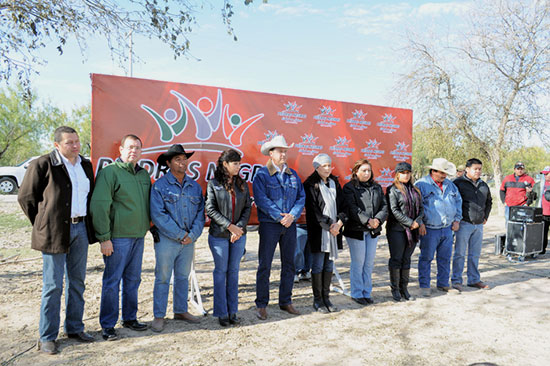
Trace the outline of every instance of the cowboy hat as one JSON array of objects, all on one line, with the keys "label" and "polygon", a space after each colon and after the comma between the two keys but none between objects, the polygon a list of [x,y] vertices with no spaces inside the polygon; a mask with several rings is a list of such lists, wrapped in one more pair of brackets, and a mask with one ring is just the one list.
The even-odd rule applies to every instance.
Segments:
[{"label": "cowboy hat", "polygon": [[441,171],[451,176],[456,174],[456,166],[452,163],[443,158],[436,158],[434,159],[433,160],[432,165],[428,166],[429,169],[438,170],[436,171]]},{"label": "cowboy hat", "polygon": [[292,145],[287,145],[285,138],[281,135],[280,135],[273,137],[273,139],[264,143],[261,147],[261,153],[266,156],[269,155],[269,151],[274,148],[286,148],[286,149],[294,147],[294,143],[290,144]]},{"label": "cowboy hat", "polygon": [[185,150],[181,144],[173,144],[167,151],[160,155],[157,159],[158,164],[161,166],[165,165],[166,166],[167,166],[166,162],[171,159],[175,156],[180,155],[184,155],[187,157],[185,158],[190,158],[194,153],[195,152],[186,153]]}]

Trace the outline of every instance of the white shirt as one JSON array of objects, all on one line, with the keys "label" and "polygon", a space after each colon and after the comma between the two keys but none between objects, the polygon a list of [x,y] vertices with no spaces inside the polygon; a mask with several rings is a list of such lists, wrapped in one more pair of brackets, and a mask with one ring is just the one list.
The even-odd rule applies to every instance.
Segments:
[{"label": "white shirt", "polygon": [[86,205],[87,201],[87,197],[90,189],[90,182],[81,165],[81,159],[78,155],[74,166],[66,157],[59,153],[68,172],[72,186],[71,209],[71,217],[87,216],[87,209]]}]

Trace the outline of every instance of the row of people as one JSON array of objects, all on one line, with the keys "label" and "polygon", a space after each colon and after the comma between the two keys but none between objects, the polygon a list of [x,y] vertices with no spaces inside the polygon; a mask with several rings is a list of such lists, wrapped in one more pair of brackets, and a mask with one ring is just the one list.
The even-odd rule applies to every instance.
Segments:
[{"label": "row of people", "polygon": [[[176,144],[158,157],[159,166],[168,166],[169,171],[152,185],[148,172],[137,164],[141,156],[142,142],[136,135],[124,135],[119,150],[120,156],[116,161],[100,170],[95,181],[91,163],[80,155],[80,142],[76,130],[63,126],[54,131],[54,151],[35,160],[30,166],[19,192],[18,201],[33,225],[32,247],[43,252],[43,283],[39,329],[39,348],[46,353],[56,353],[60,316],[60,303],[64,274],[66,278],[66,297],[65,334],[86,343],[95,339],[85,331],[82,321],[88,244],[99,241],[105,265],[103,276],[99,319],[104,340],[118,339],[115,327],[119,317],[120,287],[122,283],[122,326],[140,332],[148,327],[137,320],[138,300],[145,235],[152,220],[155,245],[154,319],[150,329],[160,332],[164,327],[171,275],[174,274],[173,297],[174,319],[195,323],[200,321],[187,310],[188,282],[196,242],[203,230],[206,213],[211,220],[208,241],[214,260],[214,315],[222,326],[237,324],[239,264],[246,246],[246,226],[250,217],[251,199],[248,186],[239,175],[241,157],[235,150],[227,150],[220,155],[213,178],[208,183],[205,200],[199,184],[186,175],[187,161],[193,153]],[[296,221],[306,205],[307,240],[311,251],[313,305],[316,311],[333,312],[339,310],[330,302],[329,293],[335,260],[342,245],[342,236],[346,237],[351,256],[350,280],[352,300],[364,305],[372,303],[372,273],[378,238],[385,220],[390,251],[389,269],[392,295],[395,300],[411,298],[407,288],[411,263],[410,259],[420,236],[419,282],[422,289],[429,288],[430,265],[434,252],[438,252],[438,289],[448,289],[451,230],[458,230],[462,214],[462,200],[455,185],[446,178],[448,163],[443,159],[434,160],[429,175],[413,185],[409,163],[397,163],[394,183],[384,195],[382,188],[374,179],[371,163],[362,158],[353,165],[351,180],[341,187],[337,177],[332,174],[332,163],[328,154],[320,154],[313,159],[313,173],[302,183],[298,174],[286,164],[289,146],[282,135],[262,144],[261,153],[269,157],[267,164],[258,171],[253,182],[253,192],[259,220],[258,268],[256,278],[256,316],[263,321],[268,318],[270,272],[276,246],[280,247],[281,271],[278,304],[281,309],[295,315],[300,314],[291,302],[295,270],[294,261],[297,243]],[[469,172],[482,163],[472,158],[466,165],[467,177],[477,191],[482,185]],[[478,284],[476,277],[470,278],[470,260],[467,284]],[[461,250],[455,248],[455,258],[459,263]],[[470,216],[465,216],[474,226],[479,224]],[[478,203],[464,207],[476,211]]]}]

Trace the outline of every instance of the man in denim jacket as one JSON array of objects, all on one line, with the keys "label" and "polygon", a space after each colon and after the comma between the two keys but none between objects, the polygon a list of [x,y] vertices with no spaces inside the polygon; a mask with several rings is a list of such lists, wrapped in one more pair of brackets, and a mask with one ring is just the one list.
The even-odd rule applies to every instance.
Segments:
[{"label": "man in denim jacket", "polygon": [[196,241],[201,234],[205,223],[204,208],[204,202],[200,185],[186,175],[188,159],[193,153],[186,153],[182,145],[175,144],[157,158],[159,166],[167,165],[170,170],[161,178],[155,182],[152,188],[150,202],[152,220],[158,232],[158,237],[155,244],[155,255],[156,261],[154,290],[153,294],[154,318],[151,328],[155,333],[163,330],[172,271],[174,271],[173,296],[173,303],[174,319],[186,321],[190,323],[198,323],[199,319],[188,312],[188,280],[194,255],[194,246]]},{"label": "man in denim jacket", "polygon": [[279,243],[281,260],[281,275],[279,291],[279,308],[294,315],[299,315],[298,311],[293,307],[291,298],[295,271],[294,258],[297,237],[295,220],[300,216],[305,204],[305,193],[300,179],[295,171],[286,165],[287,152],[293,145],[288,146],[283,136],[277,136],[262,145],[261,153],[270,157],[266,166],[258,170],[253,182],[253,191],[259,223],[259,234],[260,238],[258,255],[259,259],[256,288],[257,297],[255,301],[257,308],[257,317],[262,320],[268,319],[266,308],[269,301],[269,278],[274,252],[278,242]]},{"label": "man in denim jacket", "polygon": [[419,231],[421,238],[420,247],[421,251],[418,266],[419,285],[423,296],[430,296],[430,282],[431,262],[437,251],[437,289],[444,292],[449,292],[450,263],[453,243],[453,231],[457,231],[462,217],[462,199],[456,186],[446,177],[456,173],[456,166],[443,158],[436,158],[430,167],[429,175],[418,180],[415,185],[421,192],[424,208],[424,224],[420,226]]}]

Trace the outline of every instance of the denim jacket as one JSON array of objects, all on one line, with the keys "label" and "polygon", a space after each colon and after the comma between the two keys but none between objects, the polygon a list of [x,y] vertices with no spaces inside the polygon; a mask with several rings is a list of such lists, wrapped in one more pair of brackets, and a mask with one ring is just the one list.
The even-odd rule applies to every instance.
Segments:
[{"label": "denim jacket", "polygon": [[423,220],[426,227],[433,229],[439,229],[451,226],[454,221],[460,222],[462,218],[462,198],[456,186],[450,180],[445,179],[443,183],[443,189],[442,191],[429,174],[416,182],[415,186],[420,190],[422,197],[424,209],[424,216]]},{"label": "denim jacket", "polygon": [[305,203],[305,194],[303,186],[298,175],[294,170],[287,167],[283,172],[278,172],[270,159],[266,166],[259,169],[253,181],[253,187],[254,201],[257,207],[258,221],[263,222],[278,223],[283,217],[280,213],[289,213],[293,215],[295,219],[299,218],[303,210]]},{"label": "denim jacket", "polygon": [[182,186],[172,173],[168,172],[153,184],[150,199],[150,211],[152,220],[161,235],[169,239],[180,242],[187,234],[194,243],[201,234],[205,223],[204,206],[204,202],[200,185],[186,175]]}]

